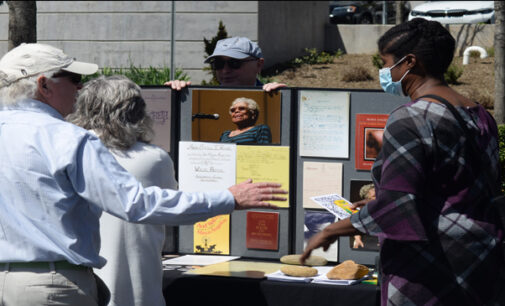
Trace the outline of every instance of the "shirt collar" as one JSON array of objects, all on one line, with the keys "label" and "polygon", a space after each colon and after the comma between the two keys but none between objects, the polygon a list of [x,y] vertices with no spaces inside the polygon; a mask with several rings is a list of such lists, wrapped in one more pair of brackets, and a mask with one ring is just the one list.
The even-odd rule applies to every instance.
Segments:
[{"label": "shirt collar", "polygon": [[18,110],[38,112],[41,113],[45,113],[57,119],[64,120],[63,116],[55,109],[47,104],[37,100],[33,99],[23,99],[13,104],[7,105],[0,105],[0,110]]}]

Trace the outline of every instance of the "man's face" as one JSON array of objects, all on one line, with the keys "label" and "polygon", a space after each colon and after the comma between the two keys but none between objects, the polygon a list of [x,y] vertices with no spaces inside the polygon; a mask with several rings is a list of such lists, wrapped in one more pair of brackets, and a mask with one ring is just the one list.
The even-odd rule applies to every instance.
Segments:
[{"label": "man's face", "polygon": [[71,113],[76,100],[77,92],[82,88],[81,77],[80,75],[63,71],[55,74],[52,78],[46,79],[44,97],[46,103],[54,108],[64,117]]},{"label": "man's face", "polygon": [[[258,59],[253,57],[249,57],[244,59],[236,59],[224,56],[219,56],[214,59],[214,63],[212,66],[216,74],[217,79],[222,86],[254,86],[256,82],[256,77],[261,71],[264,62],[263,58]],[[229,61],[233,62],[230,65]]]}]

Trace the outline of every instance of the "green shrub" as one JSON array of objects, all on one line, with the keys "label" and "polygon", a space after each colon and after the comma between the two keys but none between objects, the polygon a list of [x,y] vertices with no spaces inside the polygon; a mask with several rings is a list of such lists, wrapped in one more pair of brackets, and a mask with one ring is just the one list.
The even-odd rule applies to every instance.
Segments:
[{"label": "green shrub", "polygon": [[[151,66],[148,68],[135,67],[133,64],[130,64],[130,68],[115,68],[105,67],[101,69],[95,74],[83,77],[83,82],[84,82],[102,75],[106,76],[117,75],[117,74],[126,76],[134,82],[139,85],[161,85],[170,80],[170,68],[166,67],[160,68],[156,68]],[[190,79],[189,76],[180,69],[175,70],[174,78],[177,80],[183,80],[187,81]]]},{"label": "green shrub", "polygon": [[291,65],[294,67],[299,67],[303,64],[307,64],[311,65],[316,64],[325,64],[332,63],[334,59],[343,56],[343,51],[339,49],[336,53],[329,53],[324,51],[318,52],[316,48],[304,48],[306,54],[291,61]]},{"label": "green shrub", "polygon": [[[225,26],[222,21],[219,21],[218,30],[215,36],[208,40],[205,38],[203,38],[204,46],[204,50],[206,54],[204,57],[205,59],[212,55],[215,49],[217,42],[222,39],[228,38],[228,35]],[[208,71],[212,74],[212,78],[208,81],[203,80],[200,85],[211,85],[215,86],[220,85],[216,77],[215,73],[209,65],[203,68],[204,71]]]},{"label": "green shrub", "polygon": [[458,84],[459,82],[457,81],[459,77],[463,74],[463,67],[458,65],[453,62],[448,68],[446,72],[444,73],[444,77],[445,81],[449,84]]},{"label": "green shrub", "polygon": [[372,55],[372,63],[378,70],[382,69],[384,65],[383,61],[380,56],[379,53],[374,53],[376,54]]},{"label": "green shrub", "polygon": [[499,150],[499,154],[500,170],[502,175],[501,180],[501,188],[502,194],[505,194],[505,124],[503,124],[498,126],[498,132]]},{"label": "green shrub", "polygon": [[486,48],[486,51],[489,57],[494,57],[495,52],[494,51],[494,47],[488,47],[490,48]]}]

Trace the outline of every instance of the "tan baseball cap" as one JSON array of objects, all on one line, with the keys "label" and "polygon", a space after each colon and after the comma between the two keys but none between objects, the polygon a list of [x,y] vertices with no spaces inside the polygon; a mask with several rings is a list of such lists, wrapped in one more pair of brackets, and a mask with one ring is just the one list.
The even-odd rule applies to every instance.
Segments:
[{"label": "tan baseball cap", "polygon": [[62,70],[83,75],[90,75],[98,71],[98,65],[91,63],[80,62],[67,55],[61,50],[50,45],[35,43],[24,43],[11,50],[0,59],[0,87],[7,86],[21,79],[30,77],[42,73],[54,70]]}]

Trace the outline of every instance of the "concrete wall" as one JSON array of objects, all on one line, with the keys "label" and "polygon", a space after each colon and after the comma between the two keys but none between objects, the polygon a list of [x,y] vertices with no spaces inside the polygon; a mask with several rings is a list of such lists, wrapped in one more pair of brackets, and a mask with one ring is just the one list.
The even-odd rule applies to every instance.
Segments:
[{"label": "concrete wall", "polygon": [[[380,36],[395,25],[344,25],[346,24],[333,25],[327,24],[325,27],[325,50],[330,51],[334,51],[340,49],[349,54],[372,54],[377,52],[377,42]],[[493,47],[494,39],[494,24],[453,24],[449,25],[445,25],[452,35],[456,40],[457,46],[456,54],[461,55],[466,47],[474,45],[480,46],[486,49]]]},{"label": "concrete wall", "polygon": [[304,48],[316,48],[321,51],[324,47],[324,29],[325,25],[328,21],[328,1],[259,1],[258,18],[258,40],[263,52],[265,59],[265,68],[274,64],[287,61],[305,54]]},{"label": "concrete wall", "polygon": [[[101,67],[129,67],[130,63],[143,67],[157,67],[170,66],[171,15],[172,1],[37,1],[37,37],[39,42],[54,45],[80,60],[94,62]],[[324,24],[327,20],[328,1],[175,1],[175,67],[184,69],[195,85],[210,78],[209,73],[203,71],[204,50],[203,37],[209,39],[216,34],[220,19],[224,23],[229,36],[244,36],[258,42],[264,51],[268,65],[287,60],[300,55],[305,47],[316,47],[322,50],[324,37]],[[8,25],[8,8],[5,2],[0,7],[0,54],[7,52]],[[259,18],[259,6],[263,12]]]},{"label": "concrete wall", "polygon": [[[95,62],[101,67],[127,67],[132,63],[137,66],[146,67],[161,67],[170,65],[171,15],[172,1],[37,1],[37,42],[50,44],[61,48],[68,54],[81,60]],[[202,71],[204,55],[203,38],[211,38],[216,34],[220,20],[224,22],[229,36],[245,36],[257,41],[257,6],[257,1],[175,1],[175,66],[184,69],[196,84],[210,76]],[[0,54],[7,52],[8,24],[8,6],[4,3],[0,8]]]}]

